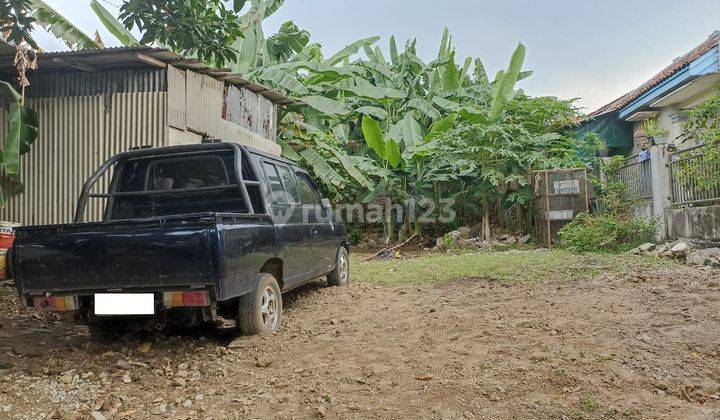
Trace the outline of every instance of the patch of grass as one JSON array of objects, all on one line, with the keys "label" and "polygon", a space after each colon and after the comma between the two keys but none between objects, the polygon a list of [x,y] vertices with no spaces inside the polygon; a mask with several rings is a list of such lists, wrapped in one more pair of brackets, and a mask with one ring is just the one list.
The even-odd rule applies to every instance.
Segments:
[{"label": "patch of grass", "polygon": [[485,278],[508,283],[518,283],[539,282],[552,280],[567,281],[580,278],[589,278],[604,272],[621,273],[631,271],[633,267],[648,266],[666,267],[675,263],[664,260],[640,256],[599,253],[580,255],[563,250],[549,250],[474,253],[424,254],[413,258],[384,261],[380,260],[364,262],[356,258],[353,262],[353,277],[355,281],[380,284],[436,283],[457,280],[465,278]]},{"label": "patch of grass", "polygon": [[582,397],[580,401],[580,408],[583,412],[588,413],[592,413],[598,410],[600,406],[599,402],[595,396],[591,394],[587,394]]}]

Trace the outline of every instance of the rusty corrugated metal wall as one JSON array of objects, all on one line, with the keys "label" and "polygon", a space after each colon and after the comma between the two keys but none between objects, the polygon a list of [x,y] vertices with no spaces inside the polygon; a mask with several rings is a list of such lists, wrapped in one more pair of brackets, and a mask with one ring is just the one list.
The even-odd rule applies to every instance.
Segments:
[{"label": "rusty corrugated metal wall", "polygon": [[[112,155],[138,145],[162,146],[167,144],[165,70],[146,70],[142,71],[75,73],[38,75],[28,93],[28,103],[40,112],[40,136],[29,154],[24,156],[21,165],[21,179],[25,182],[26,192],[19,195],[6,188],[7,204],[0,214],[0,219],[25,224],[47,224],[72,222],[76,201],[84,181],[102,162]],[[86,221],[101,220],[105,200],[92,199],[86,211]],[[5,110],[0,108],[0,144],[4,139],[7,128]],[[97,192],[103,192],[108,179],[97,184]],[[56,93],[64,96],[53,97]]]}]

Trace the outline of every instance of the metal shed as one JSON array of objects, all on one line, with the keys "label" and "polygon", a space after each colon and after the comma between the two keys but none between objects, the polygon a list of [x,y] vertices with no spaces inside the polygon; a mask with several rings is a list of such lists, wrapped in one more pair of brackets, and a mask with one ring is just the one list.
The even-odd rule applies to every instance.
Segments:
[{"label": "metal shed", "polygon": [[[62,52],[43,53],[39,55],[38,69],[29,75],[31,85],[26,91],[27,102],[40,112],[40,133],[32,151],[22,158],[21,179],[26,183],[26,193],[20,194],[10,185],[6,185],[7,204],[0,212],[0,220],[30,224],[64,223],[72,221],[75,201],[85,179],[109,156],[141,145],[166,146],[199,142],[205,136],[216,137],[246,145],[277,155],[282,151],[276,142],[277,106],[292,105],[295,101],[263,86],[251,83],[240,76],[221,70],[210,68],[195,60],[188,60],[168,50],[141,46]],[[0,48],[0,80],[14,82],[16,77],[12,62],[15,48]],[[0,96],[0,144],[4,140],[8,127],[6,110],[9,98]],[[100,220],[105,203],[95,199],[88,207],[85,220]]]}]

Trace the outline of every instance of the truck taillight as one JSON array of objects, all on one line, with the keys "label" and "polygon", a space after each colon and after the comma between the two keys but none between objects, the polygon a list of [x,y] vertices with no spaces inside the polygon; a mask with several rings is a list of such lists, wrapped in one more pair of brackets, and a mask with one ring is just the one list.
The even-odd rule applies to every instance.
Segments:
[{"label": "truck taillight", "polygon": [[210,306],[209,299],[207,291],[189,291],[185,292],[163,292],[163,300],[165,308],[182,307],[201,307]]},{"label": "truck taillight", "polygon": [[78,301],[76,296],[55,296],[51,297],[34,297],[33,302],[35,310],[39,312],[60,312],[73,311],[78,308]]}]

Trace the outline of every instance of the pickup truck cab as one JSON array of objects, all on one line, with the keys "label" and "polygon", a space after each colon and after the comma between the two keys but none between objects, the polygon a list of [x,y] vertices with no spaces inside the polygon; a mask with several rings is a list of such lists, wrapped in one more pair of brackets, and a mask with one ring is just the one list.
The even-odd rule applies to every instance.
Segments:
[{"label": "pickup truck cab", "polygon": [[[282,317],[282,293],[326,275],[330,285],[341,286],[349,282],[349,247],[343,222],[332,210],[306,171],[292,162],[236,144],[211,140],[201,144],[132,150],[109,158],[87,181],[78,200],[74,224],[17,227],[10,258],[10,269],[24,304],[42,312],[71,312],[91,327],[91,334],[106,334],[123,322],[131,319],[183,326],[211,323],[221,328],[239,328],[245,335],[280,329]],[[84,224],[83,217],[89,198],[107,199],[103,221]],[[94,185],[106,174],[112,173],[107,194],[91,194]]]}]

